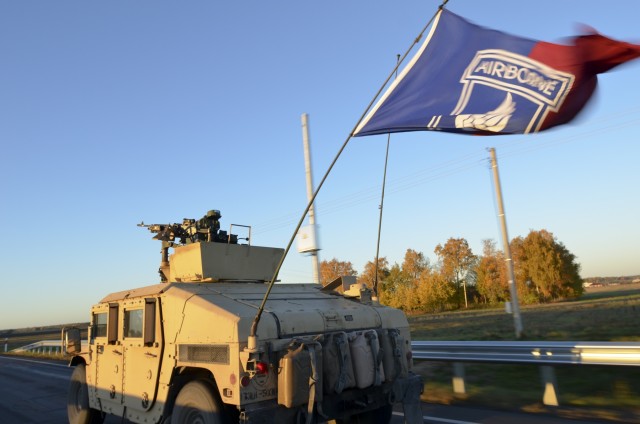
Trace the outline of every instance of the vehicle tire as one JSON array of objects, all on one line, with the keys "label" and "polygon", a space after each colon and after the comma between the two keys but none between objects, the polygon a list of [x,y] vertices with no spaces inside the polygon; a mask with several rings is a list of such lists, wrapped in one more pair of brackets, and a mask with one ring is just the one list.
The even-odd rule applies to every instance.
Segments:
[{"label": "vehicle tire", "polygon": [[171,424],[222,424],[223,420],[222,413],[222,406],[216,398],[210,385],[202,381],[193,381],[186,384],[180,391],[177,396],[171,417]]},{"label": "vehicle tire", "polygon": [[84,364],[78,364],[75,368],[71,376],[68,393],[67,406],[68,419],[70,424],[98,424],[102,423],[104,419],[103,415],[100,411],[90,408],[89,404],[88,389],[86,381],[86,370]]}]

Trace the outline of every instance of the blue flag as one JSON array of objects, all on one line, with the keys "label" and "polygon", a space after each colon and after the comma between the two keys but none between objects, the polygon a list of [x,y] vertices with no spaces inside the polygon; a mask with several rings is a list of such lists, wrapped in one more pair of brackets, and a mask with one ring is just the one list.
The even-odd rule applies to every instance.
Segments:
[{"label": "blue flag", "polygon": [[597,33],[576,37],[567,45],[559,45],[515,36],[473,24],[447,10],[440,10],[428,36],[415,56],[356,129],[353,136],[361,136],[397,132],[429,130],[488,135],[532,133],[568,122],[576,116],[588,101],[597,84],[597,74],[640,56],[640,46],[610,39]]}]

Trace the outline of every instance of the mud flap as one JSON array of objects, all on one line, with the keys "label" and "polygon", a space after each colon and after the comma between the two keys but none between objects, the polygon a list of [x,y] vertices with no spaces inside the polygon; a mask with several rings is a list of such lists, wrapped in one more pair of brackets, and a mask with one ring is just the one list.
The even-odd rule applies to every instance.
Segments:
[{"label": "mud flap", "polygon": [[397,379],[394,383],[393,392],[397,402],[402,402],[406,424],[423,424],[423,416],[421,408],[420,397],[424,387],[422,377],[416,374],[411,373],[404,379]]}]

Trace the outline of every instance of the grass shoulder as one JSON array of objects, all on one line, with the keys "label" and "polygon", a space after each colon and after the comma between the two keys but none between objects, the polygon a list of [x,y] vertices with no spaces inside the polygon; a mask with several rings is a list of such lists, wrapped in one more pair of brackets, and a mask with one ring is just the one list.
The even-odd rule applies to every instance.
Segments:
[{"label": "grass shoulder", "polygon": [[[562,366],[555,367],[560,407],[550,408],[542,404],[543,385],[538,367],[529,365],[465,364],[466,394],[454,394],[452,387],[452,363],[416,361],[415,368],[426,379],[423,401],[445,404],[469,404],[532,412],[551,413],[572,418],[595,418],[623,422],[640,422],[640,367]],[[640,341],[640,332],[637,325],[640,320],[640,283],[631,287],[590,290],[578,300],[525,307],[521,309],[524,328],[524,340],[573,341]],[[498,307],[413,316],[409,317],[413,340],[449,340],[454,341],[515,340],[513,318],[502,308]]]}]

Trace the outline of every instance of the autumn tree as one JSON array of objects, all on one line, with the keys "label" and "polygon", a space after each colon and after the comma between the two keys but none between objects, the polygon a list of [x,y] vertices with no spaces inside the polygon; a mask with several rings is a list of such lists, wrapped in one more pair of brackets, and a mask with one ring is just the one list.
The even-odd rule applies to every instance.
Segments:
[{"label": "autumn tree", "polygon": [[530,293],[536,296],[538,301],[548,301],[576,297],[583,293],[582,280],[579,274],[580,265],[575,262],[575,257],[562,243],[557,241],[551,232],[543,229],[538,231],[531,230],[526,238],[516,238],[512,242],[516,267],[518,278],[524,279]]},{"label": "autumn tree", "polygon": [[387,305],[402,309],[407,312],[418,311],[420,308],[420,302],[416,294],[420,276],[424,272],[429,269],[429,261],[422,253],[412,249],[407,249],[402,265],[394,264],[389,270],[388,274],[379,288],[380,301]]},{"label": "autumn tree", "polygon": [[429,262],[422,252],[419,252],[412,249],[408,249],[405,253],[404,259],[402,265],[402,272],[408,280],[415,282],[419,279],[421,274],[429,267]]},{"label": "autumn tree", "polygon": [[483,253],[478,262],[476,269],[476,287],[480,296],[485,302],[493,304],[501,302],[510,299],[507,274],[506,266],[504,260],[504,254],[496,249],[495,241],[488,239],[483,241]]},{"label": "autumn tree", "polygon": [[329,283],[339,277],[344,276],[356,276],[357,272],[353,268],[352,263],[347,261],[340,261],[334,258],[329,261],[324,260],[320,262],[320,281],[323,286]]},{"label": "autumn tree", "polygon": [[[365,284],[368,288],[373,288],[375,280],[376,270],[376,261],[374,257],[374,260],[366,263],[363,271],[358,278],[358,282]],[[384,286],[384,281],[390,272],[388,261],[386,257],[382,257],[378,259],[378,285]],[[384,291],[384,287],[380,288]]]},{"label": "autumn tree", "polygon": [[467,281],[469,277],[473,275],[473,267],[476,261],[476,258],[467,242],[465,238],[450,238],[445,244],[436,246],[434,251],[439,258],[440,262],[440,270],[445,278],[455,285],[458,296],[458,306],[460,303],[460,287],[462,287],[465,307],[468,307],[467,286]]},{"label": "autumn tree", "polygon": [[516,237],[510,241],[510,247],[514,270],[515,283],[517,291],[519,302],[523,304],[530,304],[539,303],[539,299],[534,288],[526,266],[528,253],[525,248],[523,237]]},{"label": "autumn tree", "polygon": [[414,299],[415,295],[411,293],[414,289],[414,285],[411,283],[403,272],[401,267],[396,263],[389,269],[389,273],[381,284],[380,283],[378,292],[381,303],[393,307],[402,309],[408,312],[416,309],[417,305],[406,301],[409,299]]},{"label": "autumn tree", "polygon": [[426,312],[439,312],[445,310],[455,297],[456,289],[454,285],[442,272],[425,269],[421,274],[419,278],[415,294],[420,310]]}]

